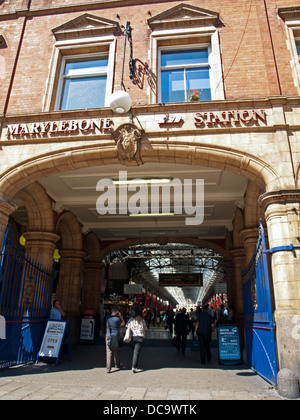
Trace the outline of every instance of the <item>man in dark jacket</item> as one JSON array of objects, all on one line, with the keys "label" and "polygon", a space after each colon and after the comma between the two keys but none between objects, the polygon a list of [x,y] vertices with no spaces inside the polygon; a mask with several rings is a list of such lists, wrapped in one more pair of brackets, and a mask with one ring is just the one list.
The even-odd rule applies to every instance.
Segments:
[{"label": "man in dark jacket", "polygon": [[194,336],[198,335],[198,339],[200,344],[200,352],[201,364],[205,364],[206,360],[209,362],[211,359],[211,355],[210,344],[211,338],[212,328],[214,328],[214,322],[212,316],[208,312],[208,305],[203,307],[203,311],[198,314],[195,327],[195,331]]},{"label": "man in dark jacket", "polygon": [[189,317],[186,313],[186,308],[182,308],[179,314],[176,315],[175,322],[175,332],[177,339],[177,348],[178,352],[179,352],[181,348],[181,352],[183,355],[185,354],[186,344],[187,335],[189,334],[191,326]]}]

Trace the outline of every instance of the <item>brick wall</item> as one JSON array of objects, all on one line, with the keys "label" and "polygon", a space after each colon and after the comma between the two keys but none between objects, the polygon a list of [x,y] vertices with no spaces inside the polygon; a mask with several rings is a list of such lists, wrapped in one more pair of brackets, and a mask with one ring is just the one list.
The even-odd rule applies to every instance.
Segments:
[{"label": "brick wall", "polygon": [[[295,96],[298,94],[293,82],[290,64],[290,52],[287,48],[284,23],[277,15],[278,7],[300,6],[300,0],[294,1],[256,0],[233,0],[229,1],[219,0],[192,0],[186,3],[220,13],[220,22],[218,29],[222,54],[223,73],[226,99],[259,98],[277,95]],[[125,25],[127,20],[131,21],[133,42],[133,55],[143,63],[149,63],[149,42],[151,32],[146,19],[181,3],[177,1],[155,1],[151,2],[117,1],[41,0],[32,0],[30,13],[27,20],[24,37],[16,69],[7,111],[8,114],[30,113],[42,111],[43,98],[49,73],[49,65],[55,41],[52,29],[85,13],[91,14],[113,20]],[[15,13],[18,7],[24,9],[28,2],[4,1],[0,7],[0,34],[3,34],[7,42],[7,48],[0,49],[1,88],[0,93],[0,112],[3,112],[25,13]],[[148,104],[147,82],[141,87],[134,84],[128,77],[128,66],[126,65],[124,78],[126,89],[130,92],[134,104]],[[117,40],[115,85],[119,87],[121,75],[123,51],[123,35],[118,35]],[[266,15],[266,8],[268,12],[268,21]]]}]

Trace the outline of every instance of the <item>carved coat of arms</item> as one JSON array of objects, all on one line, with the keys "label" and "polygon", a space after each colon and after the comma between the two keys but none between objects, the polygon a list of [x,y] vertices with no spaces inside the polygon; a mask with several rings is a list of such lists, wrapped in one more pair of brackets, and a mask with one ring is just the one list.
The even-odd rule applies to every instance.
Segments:
[{"label": "carved coat of arms", "polygon": [[117,149],[118,155],[121,160],[131,161],[136,155],[139,149],[139,143],[144,133],[144,131],[138,128],[134,124],[128,123],[120,126],[116,131],[112,132],[112,134],[117,144]]}]

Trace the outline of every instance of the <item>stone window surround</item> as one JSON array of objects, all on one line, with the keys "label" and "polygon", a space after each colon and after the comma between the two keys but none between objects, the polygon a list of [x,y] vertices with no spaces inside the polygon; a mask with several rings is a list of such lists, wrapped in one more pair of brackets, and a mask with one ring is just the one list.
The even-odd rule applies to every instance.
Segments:
[{"label": "stone window surround", "polygon": [[[158,88],[159,90],[159,51],[160,49],[172,47],[176,45],[178,49],[186,47],[190,45],[194,47],[205,47],[209,46],[210,54],[209,61],[211,68],[210,72],[211,80],[211,88],[212,100],[221,100],[225,99],[222,72],[221,55],[218,32],[214,26],[206,26],[202,28],[187,28],[179,29],[179,28],[163,30],[153,30],[151,34],[150,41],[149,59],[151,64],[152,71],[156,74],[157,84],[157,91],[148,90],[148,94],[150,98],[150,103],[153,104],[157,103],[159,96]],[[190,43],[191,39],[197,40],[197,43]]]},{"label": "stone window surround", "polygon": [[91,56],[95,54],[108,53],[107,82],[105,100],[105,106],[108,106],[108,100],[112,91],[113,85],[114,66],[116,50],[116,38],[112,35],[108,36],[103,36],[87,38],[80,38],[56,41],[50,62],[49,75],[46,85],[46,92],[43,101],[43,112],[47,112],[58,109],[57,105],[59,101],[57,100],[60,91],[59,84],[62,63],[64,62],[63,58],[69,57],[80,56],[84,57]]},{"label": "stone window surround", "polygon": [[287,36],[286,43],[287,47],[291,54],[291,58],[290,63],[292,70],[292,74],[295,87],[297,88],[298,94],[300,94],[300,64],[296,46],[296,41],[300,41],[300,7],[293,7],[291,8],[282,8],[278,9],[278,15],[284,20]]}]

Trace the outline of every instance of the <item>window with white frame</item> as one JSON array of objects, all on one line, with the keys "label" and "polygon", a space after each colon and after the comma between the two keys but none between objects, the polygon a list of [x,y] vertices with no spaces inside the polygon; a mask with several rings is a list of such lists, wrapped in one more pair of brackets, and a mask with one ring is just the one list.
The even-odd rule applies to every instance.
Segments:
[{"label": "window with white frame", "polygon": [[209,60],[210,50],[209,46],[201,47],[193,47],[184,48],[168,49],[159,49],[160,80],[160,84],[159,101],[163,103],[176,102],[185,102],[195,100],[203,100],[207,101],[212,99],[211,95],[210,68]]},{"label": "window with white frame", "polygon": [[296,40],[296,46],[298,57],[299,61],[300,59],[300,40]]},{"label": "window with white frame", "polygon": [[103,107],[105,104],[105,99],[107,83],[108,55],[103,55],[82,56],[68,57],[63,57],[58,92],[56,103],[56,109],[65,110],[86,109]]}]

